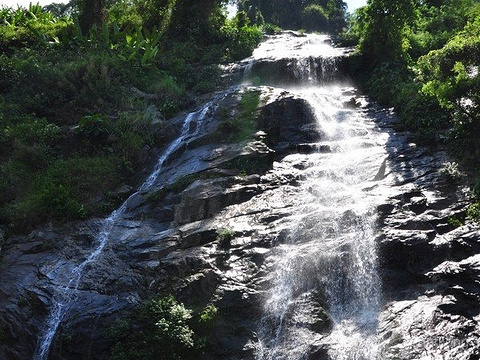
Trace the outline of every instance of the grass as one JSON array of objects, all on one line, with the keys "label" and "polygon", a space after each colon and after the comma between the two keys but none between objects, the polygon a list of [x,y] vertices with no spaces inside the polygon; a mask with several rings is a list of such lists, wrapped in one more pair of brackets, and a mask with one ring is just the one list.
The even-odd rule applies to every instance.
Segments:
[{"label": "grass", "polygon": [[255,90],[256,91],[250,91],[242,94],[237,106],[235,114],[231,117],[227,117],[220,123],[219,130],[223,135],[226,135],[225,141],[230,142],[244,142],[252,140],[257,128],[257,116],[256,112],[260,103],[260,92]]}]

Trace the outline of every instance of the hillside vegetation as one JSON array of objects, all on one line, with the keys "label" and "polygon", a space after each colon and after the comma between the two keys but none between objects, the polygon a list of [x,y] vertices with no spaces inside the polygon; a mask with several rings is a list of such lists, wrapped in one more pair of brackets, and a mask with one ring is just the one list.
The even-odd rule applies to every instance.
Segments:
[{"label": "hillside vegetation", "polygon": [[358,44],[358,52],[352,63],[352,72],[365,84],[368,91],[382,104],[394,107],[403,120],[405,126],[416,133],[417,141],[423,144],[446,146],[466,170],[477,176],[480,168],[480,143],[478,138],[480,122],[479,93],[480,78],[478,72],[480,64],[480,3],[474,0],[403,0],[394,2],[383,0],[370,0],[367,6],[360,9],[352,16],[349,31],[345,34],[344,41]]}]

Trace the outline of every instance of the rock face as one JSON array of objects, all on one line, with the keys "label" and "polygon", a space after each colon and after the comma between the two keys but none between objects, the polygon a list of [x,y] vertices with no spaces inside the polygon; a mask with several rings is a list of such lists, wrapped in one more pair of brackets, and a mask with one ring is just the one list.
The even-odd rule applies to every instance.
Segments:
[{"label": "rock face", "polygon": [[395,148],[393,154],[397,160],[392,168],[393,173],[403,174],[392,189],[395,195],[391,196],[389,202],[381,206],[382,235],[379,239],[379,249],[384,287],[385,307],[381,315],[379,333],[381,338],[385,359],[435,359],[439,358],[456,359],[480,359],[478,340],[480,334],[479,317],[480,311],[478,275],[480,275],[478,263],[480,232],[475,223],[458,226],[465,218],[466,200],[466,190],[438,171],[446,161],[445,154],[441,152],[430,154],[405,142]]},{"label": "rock face", "polygon": [[[198,134],[185,142],[165,160],[166,166],[151,190],[138,193],[129,200],[123,216],[112,227],[105,247],[95,261],[86,266],[76,289],[71,289],[72,270],[90,256],[97,243],[102,220],[96,219],[56,227],[48,226],[24,236],[12,236],[4,240],[0,268],[0,359],[31,359],[38,345],[39,334],[45,331],[45,320],[58,299],[69,305],[52,343],[49,360],[108,359],[112,342],[105,334],[108,326],[154,294],[173,295],[188,307],[201,310],[211,303],[217,307],[218,315],[209,336],[204,360],[254,360],[259,352],[260,323],[276,322],[263,316],[274,278],[272,271],[282,259],[276,249],[289,244],[293,219],[307,200],[303,184],[314,159],[335,151],[335,142],[325,142],[326,133],[320,130],[309,102],[288,91],[256,86],[261,96],[250,138],[237,142],[228,141],[224,123],[238,115],[242,92],[227,91],[205,110]],[[379,359],[479,359],[480,315],[480,231],[474,223],[463,225],[468,198],[464,188],[438,171],[448,159],[442,151],[432,153],[409,142],[409,134],[395,132],[397,120],[389,111],[375,107],[352,88],[341,90],[337,102],[345,105],[345,111],[358,111],[386,140],[362,138],[361,148],[374,150],[380,140],[387,153],[376,168],[368,168],[370,187],[360,189],[364,192],[388,189],[376,197],[383,199],[377,206],[377,240],[380,279],[383,285],[378,323]],[[338,265],[325,263],[322,268],[300,269],[298,283],[312,290],[296,297],[281,319],[284,324],[302,325],[310,342],[300,356],[313,360],[332,359],[334,316],[326,304],[326,295],[322,272],[332,272]],[[327,224],[317,224],[314,210],[304,216],[302,226],[312,233],[322,225],[329,236],[335,229]],[[358,222],[354,212],[344,211],[345,228]],[[322,187],[305,190],[319,197],[325,191]],[[339,244],[345,262],[350,255],[346,245]],[[363,136],[366,130],[360,127],[349,130]],[[300,255],[315,257],[315,252],[309,254],[300,247]],[[308,310],[307,317],[292,308]],[[330,169],[316,169],[320,174]]]},{"label": "rock face", "polygon": [[[279,155],[269,146],[280,148],[282,155],[294,148],[297,142],[317,139],[318,134],[307,131],[314,119],[305,101],[285,92],[262,88],[262,98],[270,98],[259,110],[259,118],[255,130],[263,131],[258,139],[251,133],[251,140],[240,144],[213,143],[219,123],[216,113],[222,112],[223,106],[236,107],[236,94],[225,98],[218,106],[217,111],[207,115],[204,125],[210,130],[190,144],[191,148],[175,153],[164,176],[170,184],[151,194],[140,194],[129,202],[129,208],[123,220],[118,222],[110,235],[110,242],[97,261],[86,270],[53,343],[50,358],[55,359],[108,359],[111,344],[104,331],[118,317],[138,305],[141,299],[157,294],[174,294],[187,305],[198,308],[213,303],[220,310],[216,325],[211,337],[214,351],[205,358],[245,358],[247,352],[253,354],[253,347],[249,344],[259,315],[261,287],[255,280],[262,266],[265,254],[278,234],[271,226],[272,219],[284,216],[283,209],[290,205],[278,194],[278,209],[270,209],[269,191],[296,183],[295,174],[272,170]],[[10,237],[5,245],[1,268],[0,300],[3,305],[0,320],[4,341],[0,351],[0,357],[11,359],[31,358],[36,349],[39,333],[43,331],[45,318],[58,291],[56,285],[67,284],[71,269],[87,257],[95,244],[100,225],[99,219],[85,222],[41,229],[26,236]],[[233,239],[226,244],[218,234],[221,229],[228,229],[234,233]],[[237,214],[230,219],[224,219],[225,209],[232,207]],[[283,111],[292,123],[277,121]],[[197,172],[192,172],[192,163],[196,164]]]}]

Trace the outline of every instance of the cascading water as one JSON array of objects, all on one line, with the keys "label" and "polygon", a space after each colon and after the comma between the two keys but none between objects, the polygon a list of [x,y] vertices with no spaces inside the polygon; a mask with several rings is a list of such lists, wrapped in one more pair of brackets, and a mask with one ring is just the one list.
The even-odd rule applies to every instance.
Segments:
[{"label": "cascading water", "polygon": [[199,110],[188,114],[185,118],[180,136],[167,147],[157,161],[154,171],[150,175],[137,191],[130,196],[119,208],[111,213],[110,216],[102,221],[99,232],[95,239],[95,246],[92,251],[84,261],[71,269],[66,271],[66,279],[57,281],[58,285],[53,289],[52,304],[49,315],[47,318],[44,332],[40,338],[36,352],[34,356],[34,360],[44,360],[48,358],[50,347],[60,324],[67,313],[71,304],[75,301],[77,292],[82,278],[88,266],[96,261],[100,256],[109,242],[111,233],[114,228],[123,217],[129,207],[129,203],[140,194],[146,192],[154,186],[166,162],[171,155],[196,137],[201,133],[202,123],[207,113],[218,101],[229,93],[235,89],[233,88],[218,94],[211,101],[206,104]]},{"label": "cascading water", "polygon": [[[314,347],[326,347],[329,358],[340,360],[374,360],[379,358],[379,347],[376,337],[378,313],[382,302],[375,244],[375,224],[376,184],[374,178],[386,154],[380,136],[373,123],[362,111],[345,106],[349,99],[341,85],[335,83],[335,58],[339,51],[330,46],[322,36],[309,35],[303,38],[282,39],[281,51],[277,50],[279,38],[265,42],[253,55],[259,59],[286,59],[295,64],[295,72],[303,83],[287,90],[307,100],[316,116],[321,137],[318,148],[323,150],[308,157],[308,164],[301,187],[301,194],[297,200],[299,209],[294,218],[288,219],[290,231],[288,238],[274,249],[274,265],[257,335],[259,340],[256,358],[260,360],[305,360]],[[325,64],[319,72],[316,68],[317,64]],[[324,330],[330,326],[327,337]]]},{"label": "cascading water", "polygon": [[[331,46],[326,36],[310,35],[300,37],[284,34],[265,41],[244,64],[247,72],[255,76],[259,62],[282,63],[296,88],[288,87],[288,91],[306,100],[316,116],[320,135],[319,153],[307,155],[298,197],[294,201],[298,210],[295,216],[286,219],[290,233],[273,251],[273,269],[269,276],[270,284],[263,307],[263,315],[257,331],[258,345],[256,356],[257,360],[300,360],[315,352],[312,348],[326,346],[329,358],[340,360],[374,360],[380,357],[376,338],[377,316],[381,303],[380,282],[376,267],[375,234],[375,175],[386,154],[372,120],[359,110],[347,108],[344,104],[349,100],[342,87],[335,83],[338,57],[344,55],[344,51]],[[46,275],[55,279],[50,313],[35,355],[34,360],[47,360],[51,345],[60,324],[77,298],[80,284],[87,271],[101,256],[108,245],[112,233],[127,216],[127,211],[137,197],[155,187],[169,157],[202,133],[201,123],[210,109],[228,94],[236,91],[236,87],[219,94],[199,110],[185,116],[181,135],[169,145],[158,160],[155,169],[138,190],[107,218],[103,220],[92,251],[81,264],[64,271],[64,278]],[[261,80],[270,85],[275,85],[274,77]]]}]

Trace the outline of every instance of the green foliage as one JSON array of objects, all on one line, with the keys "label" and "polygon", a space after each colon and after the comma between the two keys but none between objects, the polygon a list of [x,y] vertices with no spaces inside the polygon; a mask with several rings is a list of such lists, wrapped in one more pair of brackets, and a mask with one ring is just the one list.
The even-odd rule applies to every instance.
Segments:
[{"label": "green foliage", "polygon": [[[155,59],[159,53],[159,43],[162,33],[155,29],[151,32],[144,31],[141,26],[135,25],[134,30],[131,34],[127,34],[116,43],[109,44],[111,48],[119,50],[118,54],[121,59],[127,61],[131,61],[135,59],[140,62],[140,66],[147,67],[153,65]],[[116,31],[115,31],[117,36],[120,34]],[[119,27],[114,23],[112,24],[115,26]]]},{"label": "green foliage", "polygon": [[262,33],[259,27],[255,26],[248,26],[236,27],[236,19],[232,19],[223,26],[221,30],[226,42],[226,55],[228,60],[235,61],[248,57],[261,40],[262,38]]},{"label": "green foliage", "polygon": [[60,38],[64,38],[68,34],[68,30],[72,23],[71,19],[64,17],[60,18],[49,12],[43,10],[41,6],[31,4],[28,8],[19,7],[15,9],[4,7],[0,8],[0,49],[2,52],[7,51],[12,51],[13,47],[24,46],[42,47],[55,45],[60,42]]},{"label": "green foliage", "polygon": [[[422,71],[422,75],[425,81],[424,91],[429,94],[436,96],[442,106],[456,109],[469,117],[477,117],[479,113],[478,107],[480,96],[477,90],[480,84],[480,77],[478,73],[478,65],[480,61],[480,39],[478,35],[480,31],[480,15],[474,22],[470,23],[441,49],[432,51],[427,55],[419,59],[419,64]],[[462,99],[468,99],[472,101],[462,101]]]},{"label": "green foliage", "polygon": [[462,220],[454,216],[451,216],[447,218],[447,222],[450,226],[454,228],[459,228],[457,227],[463,226],[463,224]]},{"label": "green foliage", "polygon": [[[213,0],[193,3],[185,0],[151,0],[142,2],[123,0],[112,3],[101,0],[83,0],[66,6],[52,5],[46,10],[37,5],[16,9],[0,8],[0,216],[2,221],[13,224],[19,230],[25,225],[32,226],[45,221],[66,221],[107,211],[111,206],[107,194],[125,180],[118,174],[132,175],[145,160],[145,150],[150,146],[163,146],[161,137],[151,132],[160,129],[164,119],[172,117],[190,102],[189,92],[204,93],[216,90],[220,77],[219,63],[248,56],[261,39],[261,30],[256,26],[226,20],[223,9],[225,1]],[[190,180],[181,179],[184,186]]]},{"label": "green foliage", "polygon": [[170,24],[172,13],[173,13],[176,0],[146,0],[138,4],[137,10],[140,15],[144,20],[144,25],[149,29],[157,27],[163,32],[167,29]]},{"label": "green foliage", "polygon": [[97,141],[103,141],[107,138],[110,131],[110,125],[109,120],[103,116],[97,114],[90,116],[84,116],[80,121],[78,125],[75,129],[76,133],[88,140]]},{"label": "green foliage", "polygon": [[198,317],[198,323],[202,326],[206,328],[210,328],[213,327],[218,314],[218,308],[217,308],[213,305],[208,305],[207,307],[203,309],[200,313]]},{"label": "green foliage", "polygon": [[448,162],[443,165],[439,172],[447,181],[451,182],[455,182],[463,178],[465,175],[460,169],[459,164],[455,162]]},{"label": "green foliage", "polygon": [[168,118],[173,116],[175,114],[180,110],[180,105],[184,103],[186,96],[184,87],[178,83],[177,79],[171,75],[167,73],[161,73],[160,77],[157,82],[151,86],[151,90],[157,95],[160,102],[159,110]]},{"label": "green foliage", "polygon": [[451,149],[462,161],[475,166],[480,166],[480,145],[477,137],[473,134],[478,134],[480,130],[480,78],[478,66],[480,62],[480,16],[472,22],[467,24],[464,29],[450,40],[440,49],[432,51],[419,59],[419,65],[421,72],[419,77],[424,84],[422,92],[436,98],[441,106],[452,113],[454,126],[451,135]]},{"label": "green foliage", "polygon": [[154,142],[153,135],[150,130],[153,122],[159,120],[153,117],[157,114],[152,110],[148,112],[148,107],[144,112],[132,111],[126,111],[119,114],[119,118],[112,124],[112,133],[117,142],[111,143],[114,148],[114,152],[121,155],[129,161],[134,161],[134,160],[142,149],[147,145],[152,145]]},{"label": "green foliage", "polygon": [[364,12],[364,17],[360,20],[365,22],[360,28],[363,32],[361,36],[360,48],[363,54],[368,58],[372,65],[376,65],[380,62],[389,61],[407,60],[409,45],[407,34],[415,19],[416,14],[414,0],[401,0],[392,2],[388,0],[370,0]]},{"label": "green foliage", "polygon": [[467,219],[477,223],[480,222],[480,204],[479,202],[475,202],[468,207],[466,213]]},{"label": "green foliage", "polygon": [[251,22],[260,25],[266,22],[284,28],[293,29],[297,30],[303,28],[322,32],[339,33],[345,25],[346,9],[346,3],[341,0],[305,0],[301,1],[283,0],[243,0],[239,2],[239,10],[246,14]]},{"label": "green foliage", "polygon": [[27,145],[42,144],[53,144],[60,139],[60,129],[57,125],[49,123],[45,118],[37,118],[32,115],[13,120],[8,124],[2,124],[2,134],[0,137],[1,141],[10,143],[10,147],[15,142],[21,141],[20,142]]},{"label": "green foliage", "polygon": [[89,214],[96,211],[99,204],[92,203],[92,200],[104,196],[111,187],[118,182],[119,177],[117,165],[110,158],[76,158],[54,161],[45,168],[32,173],[30,169],[11,161],[8,166],[3,167],[7,177],[13,183],[18,181],[16,198],[12,201],[3,205],[0,209],[0,219],[17,227],[29,228],[40,222],[55,219],[65,221],[83,218]]},{"label": "green foliage", "polygon": [[389,106],[393,106],[395,110],[402,118],[406,128],[415,132],[414,136],[415,140],[425,145],[438,145],[440,132],[447,129],[449,125],[448,115],[438,104],[435,99],[422,93],[420,83],[414,81],[415,74],[400,63],[388,62],[383,62],[374,69],[366,83],[370,92],[379,103]]},{"label": "green foliage", "polygon": [[303,9],[303,24],[308,31],[319,30],[323,30],[328,28],[328,15],[325,9],[321,6],[317,4],[310,4]]},{"label": "green foliage", "polygon": [[261,27],[263,32],[269,35],[274,35],[279,33],[283,30],[280,27],[274,24],[268,23],[263,23]]},{"label": "green foliage", "polygon": [[235,235],[235,231],[233,229],[227,228],[221,228],[217,230],[217,240],[219,241],[221,245],[229,244],[232,239],[233,239]]},{"label": "green foliage", "polygon": [[[167,297],[157,297],[145,302],[130,320],[118,320],[114,326],[108,330],[108,334],[116,343],[112,349],[111,360],[166,360],[197,359],[201,353],[201,346],[205,343],[197,337],[191,327],[192,312],[176,301],[172,295]],[[212,311],[209,310],[202,315],[208,321],[212,318]]]},{"label": "green foliage", "polygon": [[219,130],[224,141],[233,142],[243,142],[251,140],[257,128],[256,111],[260,102],[260,93],[257,91],[251,91],[242,94],[237,106],[234,116],[223,118],[219,125]]}]

